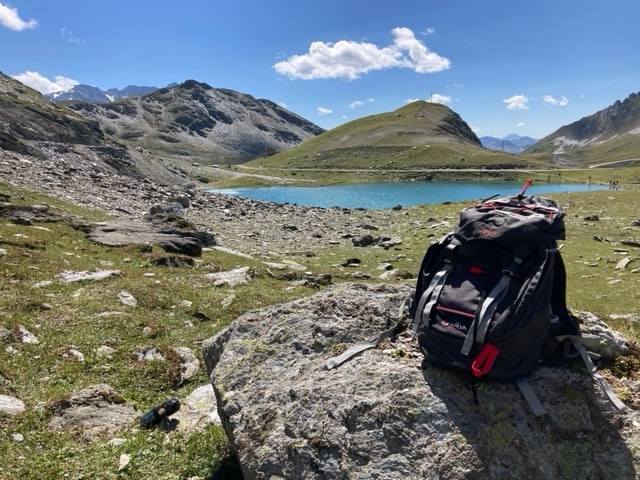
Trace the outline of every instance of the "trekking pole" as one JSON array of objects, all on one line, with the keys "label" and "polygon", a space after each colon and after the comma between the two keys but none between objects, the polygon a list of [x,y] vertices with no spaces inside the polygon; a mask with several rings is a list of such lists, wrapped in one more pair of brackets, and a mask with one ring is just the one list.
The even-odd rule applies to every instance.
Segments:
[{"label": "trekking pole", "polygon": [[520,192],[517,197],[519,199],[517,200],[522,200],[523,196],[524,196],[527,189],[532,185],[532,181],[531,179],[527,179],[524,184]]}]

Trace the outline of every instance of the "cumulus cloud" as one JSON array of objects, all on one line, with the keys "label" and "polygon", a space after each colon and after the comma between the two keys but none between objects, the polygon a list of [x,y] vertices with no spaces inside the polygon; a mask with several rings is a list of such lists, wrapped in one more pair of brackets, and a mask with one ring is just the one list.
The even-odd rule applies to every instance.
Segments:
[{"label": "cumulus cloud", "polygon": [[542,98],[544,103],[550,105],[565,106],[569,103],[567,98],[565,96],[559,97],[561,98],[556,98],[550,95],[544,95]]},{"label": "cumulus cloud", "polygon": [[332,110],[324,107],[317,107],[317,111],[318,115],[322,115],[320,116],[332,114],[333,112]]},{"label": "cumulus cloud", "polygon": [[413,31],[404,27],[399,27],[392,30],[394,39],[392,45],[380,47],[371,43],[342,40],[334,43],[327,43],[319,41],[312,42],[306,54],[290,56],[287,60],[279,62],[274,65],[275,71],[292,79],[302,79],[307,80],[325,78],[340,78],[350,80],[358,79],[361,75],[371,71],[394,68],[406,68],[411,69],[418,73],[435,73],[450,68],[450,60],[430,51],[422,42],[415,38]]},{"label": "cumulus cloud", "polygon": [[34,28],[37,26],[36,20],[32,19],[26,21],[20,18],[17,9],[11,8],[0,2],[0,24],[1,24],[11,30],[18,31]]},{"label": "cumulus cloud", "polygon": [[501,101],[507,105],[507,109],[512,110],[525,110],[529,108],[528,103],[528,97],[524,95],[515,95],[511,97]]},{"label": "cumulus cloud", "polygon": [[43,94],[53,93],[68,90],[79,84],[79,82],[71,78],[60,76],[55,76],[53,82],[38,72],[31,71],[27,71],[20,74],[12,76],[13,78]]},{"label": "cumulus cloud", "polygon": [[437,103],[441,104],[448,105],[452,102],[452,97],[435,93],[430,95],[429,100],[429,101],[433,103]]}]

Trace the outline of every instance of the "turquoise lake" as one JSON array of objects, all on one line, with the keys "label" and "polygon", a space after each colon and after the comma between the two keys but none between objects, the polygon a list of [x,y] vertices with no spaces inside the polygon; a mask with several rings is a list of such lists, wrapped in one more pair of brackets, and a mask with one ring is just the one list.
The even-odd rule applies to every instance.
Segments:
[{"label": "turquoise lake", "polygon": [[[382,183],[335,185],[311,187],[293,186],[252,187],[217,189],[205,189],[210,192],[227,194],[251,199],[328,208],[333,206],[351,208],[380,209],[393,207],[399,205],[407,207],[415,205],[462,201],[474,201],[498,194],[502,196],[520,193],[523,184],[519,182],[413,182],[409,183]],[[565,183],[541,183],[535,183],[527,189],[526,193],[547,196],[560,192],[573,192],[605,189],[609,186]]]}]

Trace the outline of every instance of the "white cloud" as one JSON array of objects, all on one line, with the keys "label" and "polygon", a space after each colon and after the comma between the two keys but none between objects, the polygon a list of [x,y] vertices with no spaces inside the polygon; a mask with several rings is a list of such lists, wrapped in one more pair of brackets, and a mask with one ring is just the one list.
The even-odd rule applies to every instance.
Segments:
[{"label": "white cloud", "polygon": [[428,100],[433,103],[437,103],[441,104],[448,105],[451,103],[452,99],[450,96],[440,95],[442,94],[433,93],[435,94],[431,94]]},{"label": "white cloud", "polygon": [[27,71],[20,74],[12,76],[13,78],[43,94],[59,92],[71,89],[74,86],[79,84],[79,82],[71,78],[60,76],[56,76],[53,81],[49,80],[38,72]]},{"label": "white cloud", "polygon": [[515,95],[511,97],[503,100],[502,101],[507,104],[507,109],[512,110],[524,110],[528,109],[528,98],[524,95]]},{"label": "white cloud", "polygon": [[364,106],[364,102],[360,100],[355,100],[349,104],[349,108],[353,109],[358,108]]},{"label": "white cloud", "polygon": [[563,96],[559,98],[558,99],[550,95],[544,95],[542,98],[544,103],[550,105],[565,106],[569,103],[567,97]]},{"label": "white cloud", "polygon": [[450,68],[450,61],[429,50],[423,43],[416,39],[414,34],[409,28],[399,27],[392,30],[394,40],[392,44],[382,48],[370,43],[341,40],[335,43],[327,43],[319,41],[312,42],[306,54],[290,56],[287,60],[276,63],[274,67],[277,73],[287,76],[292,79],[302,79],[306,80],[324,78],[341,78],[349,80],[359,79],[361,75],[371,71],[394,68],[409,68],[418,73],[435,73]]},{"label": "white cloud", "polygon": [[317,107],[317,111],[318,115],[322,115],[320,116],[332,114],[333,112],[332,110],[324,107]]},{"label": "white cloud", "polygon": [[426,29],[421,32],[419,32],[423,35],[428,36],[426,35],[431,35],[435,34],[435,28],[431,27],[427,27]]},{"label": "white cloud", "polygon": [[17,9],[11,8],[0,2],[0,23],[11,30],[20,31],[33,28],[37,26],[36,20],[32,19],[27,21],[23,20],[19,17]]},{"label": "white cloud", "polygon": [[74,43],[80,45],[85,45],[86,43],[87,42],[77,37],[71,32],[64,27],[63,26],[60,30],[60,34],[63,39],[67,41],[67,43]]},{"label": "white cloud", "polygon": [[525,123],[523,122],[518,122],[516,125],[517,128],[521,128],[525,126]]}]

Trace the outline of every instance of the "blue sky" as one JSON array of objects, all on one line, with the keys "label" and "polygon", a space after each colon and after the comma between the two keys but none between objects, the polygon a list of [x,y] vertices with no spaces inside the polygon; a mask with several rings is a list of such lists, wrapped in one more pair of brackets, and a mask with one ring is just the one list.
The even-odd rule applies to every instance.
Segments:
[{"label": "blue sky", "polygon": [[478,136],[503,136],[513,133],[541,138],[564,126],[640,91],[640,0],[540,0],[534,1],[462,0],[225,0],[142,1],[130,0],[0,0],[0,71],[40,91],[49,92],[82,83],[105,89],[139,85],[160,87],[191,79],[273,101],[326,129],[363,116],[394,110],[415,99],[429,100],[447,104],[471,126]]}]

